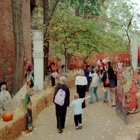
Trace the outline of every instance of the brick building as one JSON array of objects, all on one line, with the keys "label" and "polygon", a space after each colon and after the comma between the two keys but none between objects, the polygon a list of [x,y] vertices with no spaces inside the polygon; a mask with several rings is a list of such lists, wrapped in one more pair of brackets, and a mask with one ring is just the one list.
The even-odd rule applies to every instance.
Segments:
[{"label": "brick building", "polygon": [[[5,75],[6,75],[5,80],[7,82],[8,88],[9,89],[11,88],[11,84],[13,76],[14,66],[14,58],[15,54],[14,47],[14,36],[13,32],[12,13],[12,7],[11,0],[0,0],[0,82],[3,81]],[[25,58],[28,58],[30,61],[32,57],[31,38],[31,13],[35,4],[35,0],[22,0],[22,14],[23,30],[25,53]],[[7,73],[5,74],[4,73],[4,67],[6,67],[5,72]]]}]

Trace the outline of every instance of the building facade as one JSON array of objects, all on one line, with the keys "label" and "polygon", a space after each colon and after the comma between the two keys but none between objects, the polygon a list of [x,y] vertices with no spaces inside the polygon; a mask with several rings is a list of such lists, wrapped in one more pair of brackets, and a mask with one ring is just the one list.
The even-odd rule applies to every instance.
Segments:
[{"label": "building facade", "polygon": [[[7,82],[8,89],[10,89],[14,71],[15,57],[14,40],[13,26],[12,17],[12,5],[11,0],[1,0],[0,3],[0,82],[5,81]],[[30,61],[32,58],[32,50],[31,32],[31,13],[35,4],[35,1],[33,0],[22,0],[22,14],[23,32],[24,46],[25,54],[25,58],[29,59]]]}]

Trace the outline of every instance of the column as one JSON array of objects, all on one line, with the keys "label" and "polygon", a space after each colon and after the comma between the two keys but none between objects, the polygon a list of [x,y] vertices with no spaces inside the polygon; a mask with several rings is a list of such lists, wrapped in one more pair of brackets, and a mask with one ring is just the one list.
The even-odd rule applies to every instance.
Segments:
[{"label": "column", "polygon": [[34,85],[41,91],[43,90],[44,80],[43,81],[44,77],[43,79],[44,71],[44,59],[43,44],[43,32],[39,30],[34,30],[32,31],[33,35],[33,50],[34,66]]}]

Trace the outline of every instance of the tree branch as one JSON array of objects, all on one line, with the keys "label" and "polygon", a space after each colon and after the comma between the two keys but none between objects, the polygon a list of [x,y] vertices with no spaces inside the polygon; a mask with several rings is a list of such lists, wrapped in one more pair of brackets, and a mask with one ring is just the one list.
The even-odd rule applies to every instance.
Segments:
[{"label": "tree branch", "polygon": [[118,26],[122,26],[121,27],[123,26],[113,21],[111,21],[108,19],[97,17],[100,19],[112,24],[114,24]]},{"label": "tree branch", "polygon": [[[53,5],[52,10],[48,18],[48,20],[50,23],[50,19],[51,20],[56,8],[58,3],[60,0],[56,0],[54,4]],[[49,23],[48,23],[48,24],[49,24]]]},{"label": "tree branch", "polygon": [[48,26],[49,26],[51,20],[56,8],[58,3],[60,0],[56,0],[54,4],[53,5],[52,9],[48,17],[48,21],[46,25],[46,29],[44,34],[44,38],[45,37],[48,30]]},{"label": "tree branch", "polygon": [[129,21],[128,26],[127,24],[127,28],[125,28],[123,27],[126,33],[128,40],[128,45],[126,46],[128,51],[128,56],[130,63],[130,65],[132,69],[132,70],[134,74],[134,68],[133,70],[132,64],[130,58],[130,46],[131,40],[128,32],[130,27],[132,23],[132,18],[133,20],[134,12],[130,20]]}]

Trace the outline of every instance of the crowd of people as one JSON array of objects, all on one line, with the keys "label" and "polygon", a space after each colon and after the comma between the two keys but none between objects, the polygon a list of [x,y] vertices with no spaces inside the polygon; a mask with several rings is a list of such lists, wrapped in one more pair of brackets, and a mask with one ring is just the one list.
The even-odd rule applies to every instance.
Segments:
[{"label": "crowd of people", "polygon": [[55,63],[53,62],[51,62],[47,68],[47,75],[51,80],[51,84],[53,88],[56,84],[56,79],[58,79],[62,76],[66,76],[65,69],[65,65],[63,64],[59,69],[53,68],[55,67]]},{"label": "crowd of people", "polygon": [[[56,94],[58,94],[58,89],[62,89],[64,90],[66,94],[64,98],[64,105],[61,106],[54,102],[55,104],[56,113],[57,123],[57,128],[59,133],[62,133],[65,126],[65,120],[67,109],[67,107],[73,107],[74,111],[74,121],[76,130],[82,128],[82,115],[83,111],[82,109],[86,107],[85,99],[89,99],[89,104],[93,104],[95,102],[94,99],[94,95],[96,99],[96,103],[97,102],[101,101],[98,95],[98,90],[99,82],[102,87],[103,85],[103,102],[108,104],[110,107],[114,107],[116,106],[115,95],[115,90],[117,86],[117,74],[121,74],[123,70],[123,64],[119,58],[116,58],[117,62],[116,69],[113,69],[113,68],[110,61],[109,61],[106,63],[105,63],[101,60],[99,61],[100,63],[93,65],[86,65],[86,67],[82,70],[80,70],[75,79],[75,81],[76,91],[74,95],[74,99],[70,104],[70,92],[68,87],[65,82],[66,82],[66,78],[65,75],[61,75],[59,78],[59,83],[56,87],[54,98],[55,100]],[[89,93],[89,97],[85,95]]]},{"label": "crowd of people", "polygon": [[[74,110],[74,121],[76,130],[81,129],[82,127],[82,116],[83,110],[86,106],[85,100],[89,98],[89,104],[93,104],[95,102],[94,95],[96,99],[96,103],[97,102],[101,101],[98,95],[98,88],[99,84],[104,87],[103,88],[103,101],[104,103],[108,103],[110,107],[114,107],[116,106],[115,95],[115,90],[117,86],[117,74],[121,74],[123,70],[123,64],[119,58],[116,58],[117,62],[116,69],[113,69],[113,68],[110,61],[106,63],[104,63],[101,59],[97,64],[91,65],[87,65],[84,69],[79,71],[76,76],[75,81],[76,90],[74,95],[74,99],[70,104],[70,92],[69,88],[66,84],[66,78],[65,65],[62,65],[58,70],[52,69],[55,64],[54,62],[50,63],[50,64],[47,68],[47,74],[51,77],[52,87],[56,86],[55,87],[54,100],[56,113],[57,127],[59,133],[62,133],[65,126],[66,115],[67,111],[67,107],[72,107]],[[0,114],[4,113],[3,112],[3,105],[11,100],[11,97],[7,89],[7,86],[5,82],[0,84]],[[33,65],[30,65],[32,64],[26,62],[27,64],[25,77],[27,78],[27,86],[28,84],[31,89],[33,87],[34,83]],[[55,102],[56,96],[59,91],[60,97],[57,97],[59,101],[63,100],[63,104],[61,105],[60,105]],[[27,92],[27,95],[26,93],[27,99],[25,97],[24,101],[26,101],[25,105],[31,104],[31,101],[29,96]],[[31,119],[32,114],[30,108],[26,107],[28,110],[28,115]],[[64,93],[64,98],[61,97],[60,89],[65,92]],[[56,78],[60,80],[57,86],[56,85],[55,80]],[[29,123],[29,127],[32,126],[32,119]],[[89,93],[89,97],[85,95]]]},{"label": "crowd of people", "polygon": [[[101,101],[100,100],[98,94],[98,87],[99,83],[102,83],[103,87],[104,94],[103,101],[104,103],[108,102],[110,107],[114,107],[116,106],[115,99],[115,90],[117,86],[117,74],[119,71],[119,75],[122,71],[122,66],[121,68],[117,66],[117,69],[113,69],[113,68],[110,61],[106,63],[106,64],[101,61],[103,60],[100,60],[100,64],[95,65],[93,66],[87,65],[85,69],[76,77],[75,84],[77,87],[77,89],[81,88],[81,92],[80,90],[77,90],[77,94],[78,93],[80,98],[84,98],[87,92],[88,93],[89,91],[90,97],[89,103],[92,104],[93,104],[94,100],[94,95],[95,97],[97,102]],[[118,59],[118,63],[120,67],[120,62]],[[85,106],[86,105],[82,106],[84,108]],[[108,79],[108,84],[107,82]],[[85,79],[86,77],[86,81]]]}]

